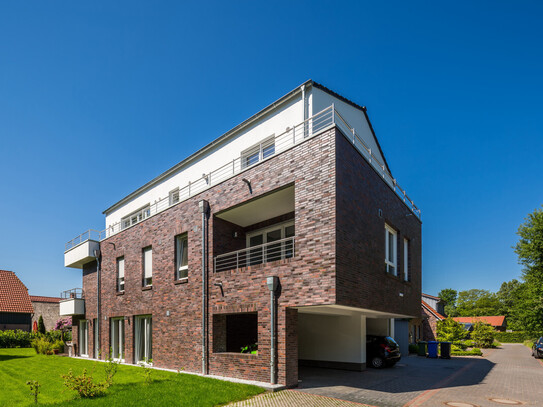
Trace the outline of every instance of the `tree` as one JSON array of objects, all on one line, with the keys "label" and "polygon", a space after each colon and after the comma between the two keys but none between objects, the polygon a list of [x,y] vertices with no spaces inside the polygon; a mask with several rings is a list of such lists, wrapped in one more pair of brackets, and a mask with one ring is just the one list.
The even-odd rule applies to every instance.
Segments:
[{"label": "tree", "polygon": [[42,334],[45,334],[46,332],[45,326],[44,324],[43,317],[40,315],[38,322],[38,332]]},{"label": "tree", "polygon": [[464,291],[459,291],[456,310],[458,316],[487,316],[498,315],[501,308],[497,295],[487,290],[477,289],[472,289]]},{"label": "tree", "polygon": [[437,322],[437,337],[438,341],[445,341],[452,342],[461,340],[466,337],[466,333],[463,327],[463,325],[457,322],[453,319],[449,317],[444,320]]},{"label": "tree", "polygon": [[475,342],[478,347],[487,348],[491,347],[494,341],[494,336],[495,332],[492,326],[484,323],[478,320],[473,326],[473,330],[471,334],[471,339]]},{"label": "tree", "polygon": [[442,290],[438,293],[438,297],[445,303],[445,308],[444,306],[446,316],[456,316],[456,309],[457,291],[451,288],[447,288]]},{"label": "tree", "polygon": [[528,215],[523,224],[520,225],[517,233],[520,238],[515,248],[515,252],[518,256],[519,264],[523,265],[522,276],[524,281],[524,285],[517,295],[521,300],[513,309],[512,313],[517,322],[523,329],[532,331],[543,330],[543,209],[539,208],[532,213]]}]

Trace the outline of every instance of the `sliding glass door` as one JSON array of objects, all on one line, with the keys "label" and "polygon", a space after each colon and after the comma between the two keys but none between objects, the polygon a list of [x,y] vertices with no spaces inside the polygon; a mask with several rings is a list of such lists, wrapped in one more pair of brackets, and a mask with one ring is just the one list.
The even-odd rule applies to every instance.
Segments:
[{"label": "sliding glass door", "polygon": [[135,362],[138,363],[144,362],[145,363],[152,363],[152,317],[148,315],[146,316],[135,316],[135,339],[134,343],[135,349]]}]

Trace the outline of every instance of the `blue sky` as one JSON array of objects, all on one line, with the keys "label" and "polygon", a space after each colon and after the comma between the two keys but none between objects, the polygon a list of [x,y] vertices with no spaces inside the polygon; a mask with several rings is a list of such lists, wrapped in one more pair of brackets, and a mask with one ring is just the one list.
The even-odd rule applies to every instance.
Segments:
[{"label": "blue sky", "polygon": [[33,295],[57,295],[63,290],[81,286],[81,271],[63,268],[64,243],[89,228],[104,228],[102,210],[310,78],[366,107],[393,174],[423,211],[423,291],[436,295],[441,288],[497,290],[501,282],[519,277],[521,271],[512,247],[517,241],[516,231],[525,216],[543,203],[542,116],[543,100],[542,3],[494,1],[462,2],[309,2],[305,1],[265,2],[239,1],[231,2],[47,2],[1,2],[0,8],[0,269],[15,270]]}]

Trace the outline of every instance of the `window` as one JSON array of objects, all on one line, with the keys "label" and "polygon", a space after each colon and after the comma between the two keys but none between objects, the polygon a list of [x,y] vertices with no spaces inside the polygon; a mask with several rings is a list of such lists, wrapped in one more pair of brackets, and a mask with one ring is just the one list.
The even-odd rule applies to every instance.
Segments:
[{"label": "window", "polygon": [[291,221],[286,223],[263,229],[247,234],[247,247],[255,247],[255,249],[250,250],[248,256],[248,264],[253,265],[293,257],[294,251],[294,243],[293,239],[288,239],[294,237],[295,232],[294,227],[294,222]]},{"label": "window", "polygon": [[385,224],[385,256],[386,272],[392,274],[396,276],[398,275],[397,270],[397,232],[389,226]]},{"label": "window", "polygon": [[124,286],[125,276],[124,278],[125,262],[124,257],[121,257],[117,259],[117,291],[120,292],[124,292],[125,287]]},{"label": "window", "polygon": [[123,316],[118,318],[111,318],[110,322],[111,334],[110,341],[110,346],[112,354],[112,358],[116,360],[122,360],[124,355],[124,320]]},{"label": "window", "polygon": [[275,136],[272,136],[258,144],[248,149],[241,153],[241,167],[246,168],[255,164],[262,160],[275,154]]},{"label": "window", "polygon": [[404,237],[403,244],[403,252],[404,272],[404,281],[410,281],[409,259],[409,240],[405,238]]},{"label": "window", "polygon": [[175,258],[176,265],[175,274],[175,279],[178,280],[185,278],[188,278],[188,234],[185,234],[180,235],[176,236],[175,241],[175,247],[176,251]]},{"label": "window", "polygon": [[98,325],[97,321],[99,321],[95,318],[92,323],[93,330],[94,346],[94,358],[96,358],[96,360],[99,356],[99,349],[98,330]]},{"label": "window", "polygon": [[131,214],[126,217],[122,218],[121,223],[121,228],[124,229],[129,227],[149,217],[150,215],[150,205],[147,205],[147,206]]},{"label": "window", "polygon": [[152,362],[152,316],[137,316],[134,318],[135,322],[135,338],[134,342],[135,350],[135,362],[139,363],[143,362],[148,364]]},{"label": "window", "polygon": [[143,286],[146,287],[152,286],[152,275],[153,271],[152,262],[152,247],[148,247],[143,249]]},{"label": "window", "polygon": [[175,204],[179,202],[180,200],[179,188],[176,188],[169,193],[169,204],[170,206]]},{"label": "window", "polygon": [[79,324],[79,342],[80,356],[88,357],[89,356],[88,347],[88,321],[86,320],[81,320]]},{"label": "window", "polygon": [[218,353],[224,352],[245,353],[256,353],[258,344],[258,318],[257,313],[238,313],[236,314],[217,314],[213,315],[213,352]]}]

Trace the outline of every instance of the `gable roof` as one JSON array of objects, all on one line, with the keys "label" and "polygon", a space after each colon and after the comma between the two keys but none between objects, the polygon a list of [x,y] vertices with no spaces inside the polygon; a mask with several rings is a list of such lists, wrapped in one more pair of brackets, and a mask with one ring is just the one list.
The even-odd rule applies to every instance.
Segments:
[{"label": "gable roof", "polygon": [[367,121],[388,172],[392,174],[368,116],[366,107],[359,105],[327,88],[324,86],[309,79],[288,93],[244,121],[194,153],[137,189],[103,211],[102,213],[106,215],[118,208],[135,197],[146,191],[163,180],[171,176],[211,150],[212,148],[225,142],[237,134],[241,130],[249,126],[268,114],[281,105],[288,102],[293,98],[301,94],[301,88],[314,86],[356,108],[362,111]]},{"label": "gable roof", "polygon": [[427,297],[438,301],[441,301],[441,298],[439,297],[434,296],[427,294],[423,293],[421,294],[423,297]]},{"label": "gable roof", "polygon": [[428,304],[425,301],[421,300],[422,306],[424,308],[436,317],[438,320],[442,320],[446,319],[446,317],[440,314],[433,308]]},{"label": "gable roof", "polygon": [[486,323],[494,327],[499,326],[505,326],[505,316],[478,316],[476,317],[453,317],[454,320],[460,323],[470,323],[472,324],[480,321],[481,322]]},{"label": "gable roof", "polygon": [[36,302],[55,303],[59,303],[61,299],[62,298],[57,297],[37,296],[30,295],[31,302]]},{"label": "gable roof", "polygon": [[32,313],[34,312],[27,287],[21,282],[13,271],[0,270],[0,312],[17,313]]}]

